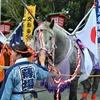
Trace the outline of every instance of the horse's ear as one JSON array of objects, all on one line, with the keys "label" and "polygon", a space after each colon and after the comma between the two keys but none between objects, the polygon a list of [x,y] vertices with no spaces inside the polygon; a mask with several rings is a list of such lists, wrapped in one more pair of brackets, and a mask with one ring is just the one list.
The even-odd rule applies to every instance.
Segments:
[{"label": "horse's ear", "polygon": [[51,30],[54,26],[54,18],[50,24],[50,25]]}]

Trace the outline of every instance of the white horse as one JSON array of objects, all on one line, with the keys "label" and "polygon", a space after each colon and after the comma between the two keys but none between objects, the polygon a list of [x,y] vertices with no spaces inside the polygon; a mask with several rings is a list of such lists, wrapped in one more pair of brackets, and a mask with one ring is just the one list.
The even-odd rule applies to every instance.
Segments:
[{"label": "white horse", "polygon": [[[54,82],[59,83],[57,84],[53,83],[52,79],[49,75],[47,78],[47,79],[41,81],[41,85],[45,87],[49,92],[52,92],[60,94],[60,92],[63,92],[66,88],[70,87],[69,100],[77,100],[77,90],[79,77],[75,76],[77,75],[81,75],[82,73],[82,71],[80,69],[84,68],[83,63],[83,57],[82,52],[80,52],[79,48],[76,43],[76,42],[71,40],[71,38],[67,35],[65,31],[53,22],[49,23],[50,22],[44,22],[44,23],[37,27],[34,32],[33,36],[33,40],[31,42],[32,46],[31,47],[33,46],[34,51],[36,55],[36,59],[38,60],[39,53],[43,50],[46,52],[46,59],[45,63],[49,70],[50,66],[50,63],[48,62],[52,62],[57,70],[55,70],[59,72],[62,74],[73,75],[71,76],[63,76],[60,78],[58,79],[62,80],[62,82],[61,84],[59,80],[59,82],[54,79]],[[87,96],[86,98],[85,94],[86,96],[89,92],[91,87],[91,82],[90,84],[89,79],[87,79],[83,81],[82,80],[82,84],[84,88],[84,91],[83,96],[81,100],[87,100]],[[95,95],[96,92],[98,88],[99,80],[100,82],[100,77],[95,77],[94,80],[94,84],[93,82],[92,89],[93,93],[92,96]],[[93,74],[100,74],[100,71],[98,71],[94,69],[93,72]],[[61,100],[61,98],[59,95],[57,100]],[[57,98],[56,94],[55,96],[54,94],[54,98]],[[60,84],[60,87],[57,86]],[[60,90],[57,90],[58,89]]]}]

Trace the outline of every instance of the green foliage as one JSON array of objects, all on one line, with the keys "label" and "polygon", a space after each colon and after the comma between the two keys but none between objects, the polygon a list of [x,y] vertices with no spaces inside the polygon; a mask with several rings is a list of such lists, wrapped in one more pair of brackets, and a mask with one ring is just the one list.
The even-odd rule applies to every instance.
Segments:
[{"label": "green foliage", "polygon": [[18,24],[21,20],[23,16],[24,12],[22,11],[24,11],[20,1],[15,2],[17,1],[15,0],[7,0],[9,1],[5,0],[2,0],[2,9],[1,7],[2,11],[2,20],[8,19],[12,19],[10,20],[16,25],[17,24],[18,26]]},{"label": "green foliage", "polygon": [[69,23],[73,26],[71,26],[72,28],[76,25],[79,20],[79,18],[78,18],[80,11],[79,13],[80,7],[80,2],[72,2],[70,3],[69,3],[67,7],[70,9],[68,9],[69,11],[69,15],[68,13],[69,19],[68,17],[67,23]]},{"label": "green foliage", "polygon": [[36,10],[37,8],[36,13],[36,15],[39,19],[40,21],[44,21],[46,18],[46,14],[47,16],[48,12],[50,12],[49,6],[49,2],[46,0],[38,0],[34,3],[36,4]]},{"label": "green foliage", "polygon": [[[66,19],[65,20],[65,29],[68,30],[70,28],[74,29],[78,24],[88,10],[86,9],[90,9],[91,5],[92,7],[92,2],[95,0],[22,0],[28,5],[36,5],[36,18],[40,21],[48,20],[47,19],[47,14],[52,13],[61,12],[62,10],[67,13],[65,14],[69,17]],[[21,0],[2,0],[2,20],[12,19],[10,20],[16,25],[18,25],[19,22],[21,22],[24,16],[24,7],[22,3],[21,4]]]},{"label": "green foliage", "polygon": [[71,0],[68,4],[67,6],[68,8],[69,13],[68,14],[69,18],[66,20],[66,24],[67,23],[65,27],[67,31],[69,28],[75,29],[75,28],[84,16],[85,9],[87,2],[86,0],[79,0],[81,1],[77,0]]}]

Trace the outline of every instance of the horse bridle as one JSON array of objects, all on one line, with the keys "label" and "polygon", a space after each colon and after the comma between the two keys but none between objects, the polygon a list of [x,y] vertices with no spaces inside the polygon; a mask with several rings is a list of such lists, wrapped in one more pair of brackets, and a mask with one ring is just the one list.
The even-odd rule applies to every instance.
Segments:
[{"label": "horse bridle", "polygon": [[[50,49],[51,50],[47,50],[45,47],[45,44],[43,40],[43,36],[41,32],[44,30],[48,31],[48,30],[42,27],[37,29],[36,28],[35,33],[37,31],[39,39],[40,44],[40,48],[37,50],[35,49],[34,54],[35,52],[36,58],[37,56],[40,52],[42,50],[44,50],[51,58],[54,64],[54,55],[55,49],[54,44],[55,46],[55,40],[53,39],[51,40],[52,44],[50,45],[52,45]],[[51,35],[53,31],[49,31],[50,33]],[[37,47],[33,47],[35,48],[36,48]]]}]

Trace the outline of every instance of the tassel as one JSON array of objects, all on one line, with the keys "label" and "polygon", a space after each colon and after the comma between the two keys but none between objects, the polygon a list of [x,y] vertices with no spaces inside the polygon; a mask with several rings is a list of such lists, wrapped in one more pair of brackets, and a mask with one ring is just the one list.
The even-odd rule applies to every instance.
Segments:
[{"label": "tassel", "polygon": [[88,94],[86,93],[82,93],[82,97],[85,98],[89,97],[88,96]]},{"label": "tassel", "polygon": [[96,100],[96,94],[92,94],[91,99],[92,100]]}]

